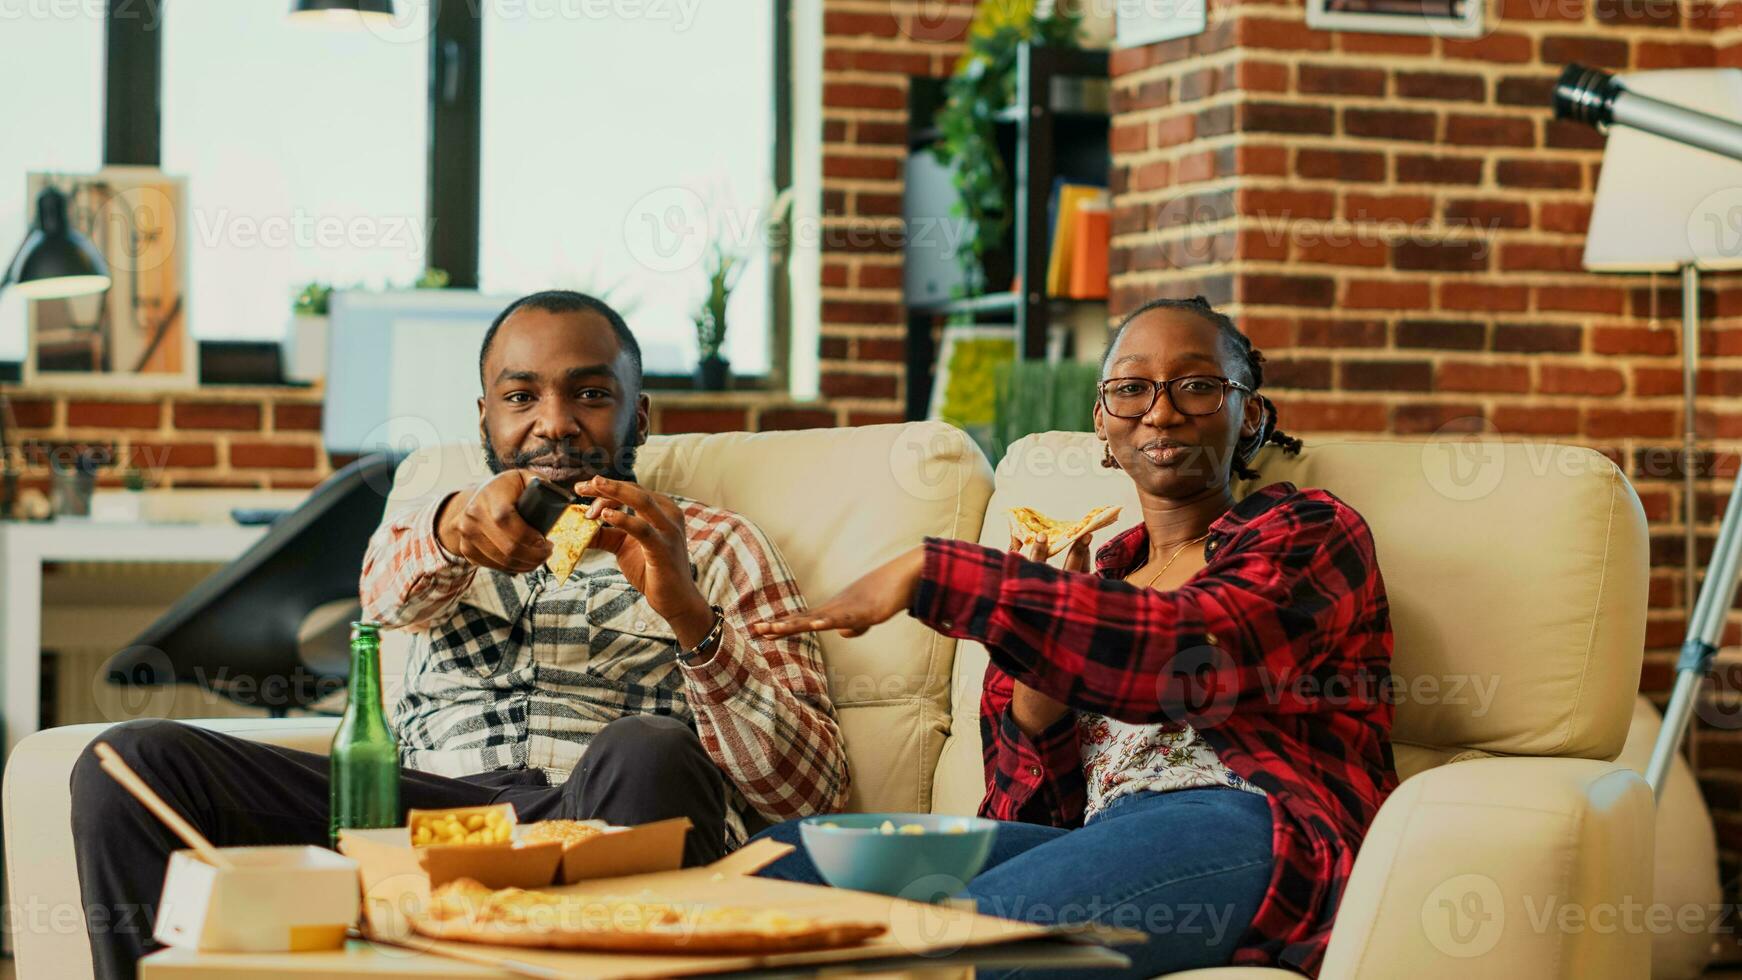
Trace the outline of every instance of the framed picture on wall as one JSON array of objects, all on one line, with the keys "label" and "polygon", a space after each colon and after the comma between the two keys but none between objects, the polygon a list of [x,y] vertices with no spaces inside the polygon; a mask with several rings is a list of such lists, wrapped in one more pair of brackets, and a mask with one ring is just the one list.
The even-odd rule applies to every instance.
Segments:
[{"label": "framed picture on wall", "polygon": [[[1203,33],[1207,23],[1207,0],[1166,0],[1158,3],[1154,0],[1115,0],[1116,28],[1114,43],[1118,48],[1129,48]],[[1092,8],[1099,4],[1088,4]]]},{"label": "framed picture on wall", "polygon": [[1478,37],[1484,30],[1484,0],[1307,0],[1307,25],[1313,29],[1461,37]]},{"label": "framed picture on wall", "polygon": [[995,382],[998,366],[1011,363],[1017,358],[1014,325],[949,325],[943,329],[928,415],[930,419],[945,421],[962,429],[990,454],[995,421]]},{"label": "framed picture on wall", "polygon": [[105,293],[30,303],[28,314],[28,340],[23,379],[26,384],[92,387],[192,387],[197,381],[196,346],[189,329],[186,307],[185,181],[152,168],[112,167],[90,175],[31,173],[28,178],[29,201],[50,185],[67,197],[67,222],[87,237],[109,265],[112,284]]}]

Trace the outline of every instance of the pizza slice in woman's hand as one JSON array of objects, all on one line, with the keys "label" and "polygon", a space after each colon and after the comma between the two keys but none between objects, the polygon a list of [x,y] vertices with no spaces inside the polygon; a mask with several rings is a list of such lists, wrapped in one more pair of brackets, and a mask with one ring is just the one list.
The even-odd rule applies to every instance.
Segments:
[{"label": "pizza slice in woman's hand", "polygon": [[1046,535],[1047,557],[1051,558],[1066,550],[1078,539],[1110,525],[1118,518],[1121,509],[1116,506],[1095,508],[1082,518],[1072,523],[1059,522],[1029,507],[1011,507],[1009,513],[1012,535],[1026,547],[1040,534]]}]

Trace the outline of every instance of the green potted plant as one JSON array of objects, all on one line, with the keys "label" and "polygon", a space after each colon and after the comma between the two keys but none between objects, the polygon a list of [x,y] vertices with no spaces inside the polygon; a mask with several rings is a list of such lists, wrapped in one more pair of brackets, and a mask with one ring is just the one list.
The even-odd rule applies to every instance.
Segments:
[{"label": "green potted plant", "polygon": [[775,194],[766,208],[754,213],[748,230],[728,218],[732,211],[729,189],[723,186],[708,197],[704,219],[708,240],[699,261],[708,286],[693,320],[697,330],[698,361],[694,378],[697,390],[720,391],[728,387],[730,363],[722,354],[728,330],[727,311],[731,296],[748,266],[752,248],[783,249],[789,233],[788,222],[793,199],[790,187]]},{"label": "green potted plant", "polygon": [[699,360],[695,372],[695,387],[701,390],[712,391],[725,390],[729,378],[730,363],[722,354],[727,332],[727,308],[731,295],[744,271],[744,255],[728,248],[717,238],[704,253],[702,265],[708,280],[708,290],[695,319]]},{"label": "green potted plant", "polygon": [[293,312],[298,315],[327,316],[329,312],[330,300],[333,288],[330,284],[314,281],[305,286],[295,299],[293,306]]},{"label": "green potted plant", "polygon": [[287,382],[314,384],[323,378],[326,364],[330,298],[334,288],[328,283],[315,281],[307,284],[294,298],[292,322],[282,347],[282,374]]},{"label": "green potted plant", "polygon": [[956,216],[968,218],[967,236],[955,253],[964,275],[962,288],[967,295],[980,295],[987,290],[986,259],[1002,248],[1011,219],[1008,175],[999,147],[996,129],[997,115],[1014,102],[1018,51],[1026,45],[1074,46],[1081,19],[1076,11],[1051,2],[1038,9],[1035,0],[980,0],[969,34],[966,50],[946,86],[946,101],[933,118],[941,136],[932,151],[940,163],[950,167],[958,199],[952,210]]},{"label": "green potted plant", "polygon": [[[317,280],[309,282],[297,294],[292,303],[293,320],[282,346],[282,375],[287,382],[312,384],[324,378],[328,345],[330,301],[335,288],[333,284]],[[441,268],[427,268],[406,288],[389,282],[386,288],[437,289],[449,288],[451,280],[449,274]]]},{"label": "green potted plant", "polygon": [[136,466],[130,466],[122,471],[122,492],[98,490],[92,495],[91,508],[92,520],[126,523],[136,523],[145,519],[146,513],[144,492],[147,488],[146,474]]}]

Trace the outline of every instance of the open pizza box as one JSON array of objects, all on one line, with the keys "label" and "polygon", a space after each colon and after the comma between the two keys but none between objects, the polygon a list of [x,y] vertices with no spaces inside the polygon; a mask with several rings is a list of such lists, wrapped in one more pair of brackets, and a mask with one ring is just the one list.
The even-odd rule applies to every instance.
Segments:
[{"label": "open pizza box", "polygon": [[753,877],[756,872],[789,852],[792,847],[769,840],[756,841],[710,866],[679,870],[658,870],[579,879],[577,884],[541,886],[540,891],[652,902],[778,910],[800,916],[879,924],[886,928],[881,936],[855,946],[799,952],[711,955],[560,950],[430,939],[417,933],[411,921],[428,906],[431,889],[461,876],[455,867],[422,863],[412,848],[384,839],[380,830],[341,834],[340,850],[358,862],[363,888],[363,934],[372,940],[491,966],[527,976],[634,979],[814,967],[842,967],[874,961],[883,963],[1069,965],[1084,967],[1128,966],[1128,959],[1105,947],[1144,941],[1142,933],[1094,926],[1049,927],[985,916],[953,904],[925,904],[875,894]]}]

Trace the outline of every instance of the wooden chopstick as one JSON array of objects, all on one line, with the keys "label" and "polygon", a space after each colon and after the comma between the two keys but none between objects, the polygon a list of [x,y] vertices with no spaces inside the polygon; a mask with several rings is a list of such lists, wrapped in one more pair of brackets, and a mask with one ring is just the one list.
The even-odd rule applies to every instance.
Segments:
[{"label": "wooden chopstick", "polygon": [[94,744],[94,750],[100,761],[100,767],[115,779],[202,858],[219,869],[232,870],[234,865],[226,858],[201,834],[142,780],[108,743],[100,741]]},{"label": "wooden chopstick", "polygon": [[574,974],[486,951],[492,947],[480,947],[476,950],[463,948],[463,944],[450,941],[441,944],[413,936],[402,936],[391,939],[377,938],[364,929],[360,935],[372,943],[417,951],[434,956],[450,958],[479,965],[492,967],[525,976],[550,980],[566,980]]}]

